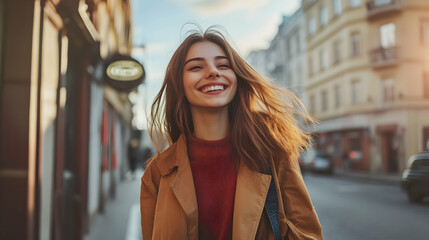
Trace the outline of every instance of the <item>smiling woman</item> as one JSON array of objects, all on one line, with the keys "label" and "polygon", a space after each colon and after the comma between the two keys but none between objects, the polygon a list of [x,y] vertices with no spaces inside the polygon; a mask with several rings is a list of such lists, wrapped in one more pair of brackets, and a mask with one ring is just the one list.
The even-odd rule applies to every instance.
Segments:
[{"label": "smiling woman", "polygon": [[[230,63],[225,53],[219,46],[212,42],[207,41],[203,41],[194,44],[190,47],[186,57],[183,78],[184,89],[186,98],[190,105],[190,108],[194,123],[193,126],[202,126],[202,129],[195,129],[195,135],[200,138],[204,138],[204,135],[209,135],[215,138],[221,137],[226,134],[228,122],[228,105],[235,96],[237,87],[237,78],[234,72],[230,67]],[[205,126],[207,122],[203,121],[210,116],[205,117],[205,113],[208,109],[211,113],[216,107],[216,114],[225,115],[224,127],[218,126],[212,128],[216,134],[206,133],[205,130],[210,129],[210,126]],[[201,120],[198,124],[194,122]],[[218,131],[223,129],[223,132]],[[217,122],[218,125],[222,123]]]},{"label": "smiling woman", "polygon": [[[297,159],[299,150],[304,148],[311,137],[298,128],[294,115],[299,114],[311,121],[307,114],[295,107],[302,105],[293,94],[274,88],[238,55],[219,32],[212,27],[204,32],[194,32],[185,39],[173,55],[167,69],[163,85],[152,106],[150,131],[153,141],[158,145],[158,153],[149,163],[142,178],[141,193],[141,218],[143,239],[322,239],[321,228],[301,175]],[[170,144],[168,149],[161,152],[161,139],[165,134]]]}]

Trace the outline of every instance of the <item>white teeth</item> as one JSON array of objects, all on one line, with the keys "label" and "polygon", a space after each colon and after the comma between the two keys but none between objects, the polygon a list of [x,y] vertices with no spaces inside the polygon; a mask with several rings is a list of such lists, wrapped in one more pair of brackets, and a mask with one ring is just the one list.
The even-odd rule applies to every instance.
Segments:
[{"label": "white teeth", "polygon": [[205,93],[212,91],[223,90],[224,90],[224,86],[222,85],[212,85],[214,86],[209,86],[202,89],[202,92]]}]

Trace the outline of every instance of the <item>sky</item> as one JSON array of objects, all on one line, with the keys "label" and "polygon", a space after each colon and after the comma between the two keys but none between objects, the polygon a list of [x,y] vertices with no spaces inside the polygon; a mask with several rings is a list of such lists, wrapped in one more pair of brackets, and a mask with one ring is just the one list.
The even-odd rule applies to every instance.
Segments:
[{"label": "sky", "polygon": [[162,84],[165,70],[170,59],[176,49],[184,39],[188,30],[196,29],[195,25],[187,24],[192,23],[198,24],[203,30],[212,25],[219,25],[223,27],[228,39],[241,56],[245,58],[249,51],[267,48],[277,31],[283,15],[291,15],[299,8],[301,0],[131,0],[134,50],[131,55],[142,63],[146,72],[145,83],[138,88],[138,94],[129,97],[135,102],[134,112],[135,116],[134,124],[141,129],[146,128],[146,119],[145,115],[159,90]]}]

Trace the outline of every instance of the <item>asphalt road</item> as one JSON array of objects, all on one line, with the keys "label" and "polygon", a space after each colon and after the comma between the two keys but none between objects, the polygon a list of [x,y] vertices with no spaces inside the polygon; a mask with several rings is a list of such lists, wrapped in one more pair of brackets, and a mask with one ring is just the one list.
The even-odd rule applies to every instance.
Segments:
[{"label": "asphalt road", "polygon": [[420,204],[410,204],[404,192],[397,186],[384,185],[337,178],[333,176],[310,174],[305,174],[304,179],[321,223],[325,240],[429,240],[429,200],[427,197],[424,202]]}]

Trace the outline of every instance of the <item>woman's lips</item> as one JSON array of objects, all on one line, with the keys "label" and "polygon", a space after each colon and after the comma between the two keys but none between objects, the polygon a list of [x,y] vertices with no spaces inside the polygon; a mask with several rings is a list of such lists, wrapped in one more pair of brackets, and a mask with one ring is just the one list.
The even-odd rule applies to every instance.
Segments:
[{"label": "woman's lips", "polygon": [[206,84],[199,88],[200,89],[197,89],[203,93],[208,94],[217,94],[222,92],[228,88],[228,86],[224,84],[216,83],[212,83],[210,84]]}]

